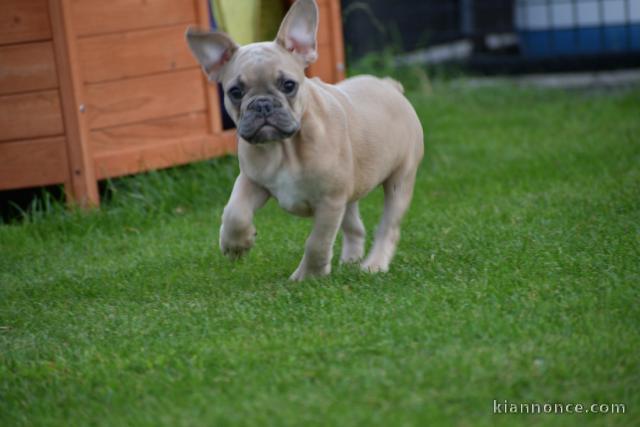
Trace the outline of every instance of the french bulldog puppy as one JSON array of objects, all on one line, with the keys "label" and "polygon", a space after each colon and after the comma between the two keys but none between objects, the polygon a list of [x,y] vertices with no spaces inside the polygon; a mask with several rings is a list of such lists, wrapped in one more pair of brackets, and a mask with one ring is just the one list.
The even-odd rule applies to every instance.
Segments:
[{"label": "french bulldog puppy", "polygon": [[371,251],[360,267],[371,272],[387,271],[399,240],[401,220],[410,203],[417,170],[423,155],[423,130],[415,111],[403,94],[403,87],[393,79],[368,76],[353,77],[334,85],[305,77],[305,68],[317,59],[316,39],[318,24],[318,9],[314,0],[298,0],[290,9],[281,24],[276,40],[239,46],[226,34],[219,32],[204,32],[189,28],[186,34],[188,45],[210,80],[220,82],[223,87],[225,107],[237,126],[240,172],[222,216],[220,247],[224,254],[235,259],[247,253],[254,244],[256,233],[253,223],[254,212],[273,196],[282,208],[295,215],[313,217],[313,229],[306,242],[304,256],[290,279],[297,281],[330,273],[333,247],[339,228],[344,233],[341,262],[359,262],[364,255],[365,229],[359,214],[358,201],[381,183],[385,193],[384,210]]}]

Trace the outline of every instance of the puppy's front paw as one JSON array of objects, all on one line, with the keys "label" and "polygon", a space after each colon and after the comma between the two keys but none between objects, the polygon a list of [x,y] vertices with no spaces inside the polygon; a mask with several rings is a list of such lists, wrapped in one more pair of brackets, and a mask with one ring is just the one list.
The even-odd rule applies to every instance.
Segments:
[{"label": "puppy's front paw", "polygon": [[365,272],[372,273],[387,272],[389,268],[389,263],[377,259],[373,259],[369,257],[361,264],[361,269]]},{"label": "puppy's front paw", "polygon": [[302,281],[310,277],[319,277],[328,275],[331,271],[331,267],[330,264],[327,264],[322,267],[318,268],[312,269],[305,265],[301,264],[298,267],[290,277],[289,280],[294,281]]},{"label": "puppy's front paw", "polygon": [[246,255],[253,246],[255,242],[256,232],[255,227],[251,226],[241,231],[234,231],[233,233],[226,230],[223,223],[220,230],[220,248],[223,254],[232,260],[236,260]]}]

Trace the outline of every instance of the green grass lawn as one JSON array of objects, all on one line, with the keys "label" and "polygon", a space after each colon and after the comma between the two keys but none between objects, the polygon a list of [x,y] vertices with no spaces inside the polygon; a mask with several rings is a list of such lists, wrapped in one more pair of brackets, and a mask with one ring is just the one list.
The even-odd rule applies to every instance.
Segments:
[{"label": "green grass lawn", "polygon": [[[388,274],[368,275],[336,263],[331,277],[297,284],[286,281],[300,259],[311,222],[284,214],[273,201],[257,214],[258,242],[246,260],[232,265],[217,249],[219,218],[238,168],[235,157],[114,181],[99,213],[68,212],[46,198],[19,223],[0,225],[0,425],[143,425],[190,426],[211,425],[298,426],[505,425],[640,425],[640,90],[589,92],[535,91],[502,86],[475,90],[438,83],[432,94],[411,94],[426,131],[426,154],[395,261]],[[501,402],[625,403],[624,415],[492,415],[494,398]],[[382,193],[377,190],[360,205],[370,237],[381,212]]]}]

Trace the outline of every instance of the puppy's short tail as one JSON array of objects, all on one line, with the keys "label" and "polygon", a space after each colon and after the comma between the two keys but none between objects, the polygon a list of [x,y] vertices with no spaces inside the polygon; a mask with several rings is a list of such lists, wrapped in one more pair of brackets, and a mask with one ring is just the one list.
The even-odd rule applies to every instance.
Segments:
[{"label": "puppy's short tail", "polygon": [[394,79],[389,77],[384,77],[386,78],[382,79],[394,87],[395,89],[404,94],[405,91],[403,86],[401,83]]}]

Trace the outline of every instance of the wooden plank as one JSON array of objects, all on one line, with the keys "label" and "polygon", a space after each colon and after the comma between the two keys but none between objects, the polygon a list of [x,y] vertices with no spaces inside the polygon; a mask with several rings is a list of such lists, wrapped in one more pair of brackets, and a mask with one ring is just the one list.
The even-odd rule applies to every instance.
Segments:
[{"label": "wooden plank", "polygon": [[[201,79],[205,92],[207,109],[209,120],[209,127],[210,133],[217,134],[223,132],[222,114],[220,100],[221,96],[217,84],[208,81],[208,77],[203,73],[201,73]],[[209,5],[208,0],[195,0],[195,4],[197,12],[198,24],[201,28],[207,28],[210,26],[209,19]]]},{"label": "wooden plank", "polygon": [[0,95],[12,93],[50,89],[56,88],[58,84],[52,42],[38,42],[0,47]]},{"label": "wooden plank", "polygon": [[99,179],[103,179],[131,174],[149,170],[164,168],[223,155],[228,153],[235,152],[235,143],[236,139],[235,132],[229,131],[220,134],[185,138],[181,138],[161,144],[139,146],[132,149],[105,153],[95,157],[95,169]]},{"label": "wooden plank", "polygon": [[195,111],[201,111],[205,109],[205,98],[200,69],[195,68],[187,70],[104,83],[86,85],[87,114],[90,127],[94,129],[138,122],[158,118],[172,116]]},{"label": "wooden plank", "polygon": [[176,26],[82,38],[78,40],[78,52],[85,82],[98,82],[125,78],[197,66],[197,63],[189,51],[184,37],[185,25],[181,24]]},{"label": "wooden plank", "polygon": [[346,75],[344,43],[343,26],[341,12],[341,5],[339,0],[330,0],[329,8],[330,12],[328,16],[331,23],[331,36],[330,41],[333,51],[332,63],[333,63],[335,72],[333,82],[334,83],[345,79]]},{"label": "wooden plank", "polygon": [[0,96],[0,141],[47,136],[62,135],[64,131],[58,90],[48,90],[46,91],[21,94]]},{"label": "wooden plank", "polygon": [[318,45],[318,52],[319,60],[309,66],[308,70],[308,74],[313,77],[318,77],[323,81],[329,83],[334,83],[336,78],[335,71],[335,65],[333,61],[333,50],[332,45],[328,44]]},{"label": "wooden plank", "polygon": [[56,137],[0,143],[0,181],[0,190],[12,189],[57,184],[65,182],[68,176],[68,170],[65,145],[65,137]]},{"label": "wooden plank", "polygon": [[154,27],[191,23],[195,22],[195,11],[193,1],[181,0],[72,0],[73,18],[73,24],[79,36],[83,36],[133,30]]},{"label": "wooden plank", "polygon": [[308,75],[320,77],[324,81],[328,83],[335,83],[345,78],[344,46],[340,10],[340,2],[337,0],[326,0],[319,2],[320,20],[318,39],[318,61],[310,66],[308,70]]},{"label": "wooden plank", "polygon": [[51,31],[47,4],[47,0],[0,0],[0,45],[50,39],[51,37]]},{"label": "wooden plank", "polygon": [[317,39],[317,44],[325,44],[330,42],[331,34],[331,28],[332,28],[330,20],[331,18],[330,7],[329,2],[319,2],[318,5],[319,15],[319,19]]},{"label": "wooden plank", "polygon": [[130,125],[107,128],[91,131],[91,137],[92,151],[96,157],[120,151],[124,151],[155,144],[162,144],[184,138],[190,138],[207,135],[209,132],[206,112],[197,112],[170,118],[166,118]]},{"label": "wooden plank", "polygon": [[89,145],[89,134],[86,116],[84,112],[84,96],[82,80],[76,49],[76,35],[72,25],[70,0],[49,0],[53,40],[57,66],[66,134],[69,178],[65,186],[69,202],[77,203],[82,207],[86,208],[99,205],[99,195],[93,167],[93,161]]}]

